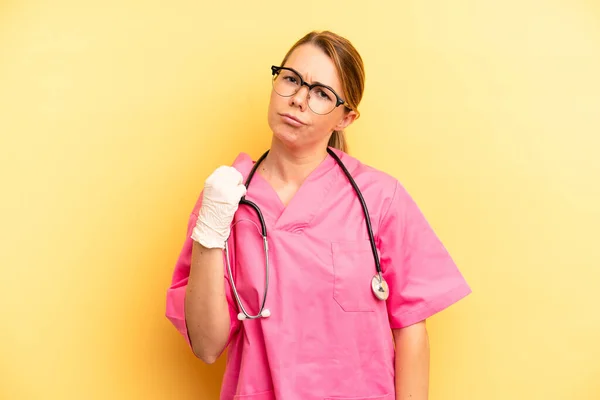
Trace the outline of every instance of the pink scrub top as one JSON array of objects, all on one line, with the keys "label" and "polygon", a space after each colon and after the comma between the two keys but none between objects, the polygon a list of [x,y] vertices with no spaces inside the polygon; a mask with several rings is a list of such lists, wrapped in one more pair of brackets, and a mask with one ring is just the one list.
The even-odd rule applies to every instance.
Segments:
[{"label": "pink scrub top", "polygon": [[[353,188],[333,158],[329,156],[310,174],[287,206],[283,205],[274,189],[257,172],[253,177],[246,197],[260,207],[265,219],[269,243],[270,279],[266,307],[272,312],[269,318],[239,321],[237,315],[239,311],[225,266],[224,275],[231,322],[226,363],[220,399],[225,400],[300,400],[352,399],[391,400],[395,398],[394,342],[390,329],[405,327],[428,318],[469,294],[471,290],[448,253],[404,187],[394,178],[362,163],[345,153],[334,149],[351,173],[363,195],[369,211],[384,278],[389,286],[390,294],[387,301],[378,300],[371,291],[371,280],[376,271],[362,208]],[[255,211],[242,204],[236,214],[229,244],[230,260],[237,289],[244,305],[250,314],[258,313],[264,289],[265,270],[262,238],[254,223],[260,227]],[[168,290],[166,316],[189,343],[184,311],[184,299],[190,266],[192,243],[191,235],[201,203],[201,195],[189,218],[187,237],[175,267],[171,285]],[[232,164],[246,178],[255,162],[242,152]]]}]

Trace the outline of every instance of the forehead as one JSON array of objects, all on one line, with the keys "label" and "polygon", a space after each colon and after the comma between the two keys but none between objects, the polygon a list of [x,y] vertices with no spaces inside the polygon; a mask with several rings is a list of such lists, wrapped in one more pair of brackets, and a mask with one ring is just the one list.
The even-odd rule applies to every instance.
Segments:
[{"label": "forehead", "polygon": [[333,62],[321,49],[311,44],[305,44],[295,49],[286,62],[284,66],[292,68],[300,73],[303,79],[310,83],[317,82],[330,86],[336,91],[341,89],[341,83],[337,71]]}]

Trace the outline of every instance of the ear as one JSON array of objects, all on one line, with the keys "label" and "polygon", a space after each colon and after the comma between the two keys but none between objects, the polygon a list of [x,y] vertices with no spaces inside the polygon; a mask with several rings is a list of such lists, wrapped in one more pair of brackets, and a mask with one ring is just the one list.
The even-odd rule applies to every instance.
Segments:
[{"label": "ear", "polygon": [[334,129],[336,131],[341,131],[343,130],[355,121],[358,116],[358,113],[352,110],[345,113],[343,118],[337,124]]}]

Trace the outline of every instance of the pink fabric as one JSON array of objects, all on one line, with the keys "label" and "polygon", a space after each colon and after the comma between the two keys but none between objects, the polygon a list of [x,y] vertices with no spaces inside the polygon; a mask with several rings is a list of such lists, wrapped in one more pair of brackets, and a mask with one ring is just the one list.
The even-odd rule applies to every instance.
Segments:
[{"label": "pink fabric", "polygon": [[[361,206],[350,183],[332,158],[328,156],[307,179],[286,208],[272,188],[257,172],[251,182],[247,198],[260,206],[266,222],[269,243],[270,277],[267,307],[272,313],[270,318],[239,322],[236,317],[238,312],[225,269],[226,285],[232,325],[221,399],[270,400],[279,399],[394,400],[394,345],[390,329],[404,327],[425,319],[442,310],[469,294],[471,290],[446,250],[408,193],[396,179],[361,163],[347,154],[335,150],[355,179],[368,206],[384,276],[390,288],[390,298],[385,302],[378,300],[371,292],[370,282],[376,271]],[[245,307],[253,314],[257,312],[264,289],[264,260],[262,239],[251,221],[259,223],[252,209],[242,205],[236,215],[230,245],[235,282]],[[167,295],[167,317],[188,341],[183,304],[190,262],[191,246],[190,236],[200,205],[199,199],[189,220],[187,238],[175,268],[172,283]],[[242,152],[232,164],[246,177],[253,165],[252,159]]]}]

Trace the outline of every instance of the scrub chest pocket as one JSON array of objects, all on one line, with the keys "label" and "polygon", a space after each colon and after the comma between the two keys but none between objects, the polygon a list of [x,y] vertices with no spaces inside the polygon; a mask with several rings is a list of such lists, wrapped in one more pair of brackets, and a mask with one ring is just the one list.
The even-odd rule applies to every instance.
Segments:
[{"label": "scrub chest pocket", "polygon": [[333,286],[333,297],[344,312],[371,312],[375,310],[379,300],[373,294],[370,283],[373,276],[374,266],[373,254],[368,240],[332,242],[332,257],[334,281]]}]

